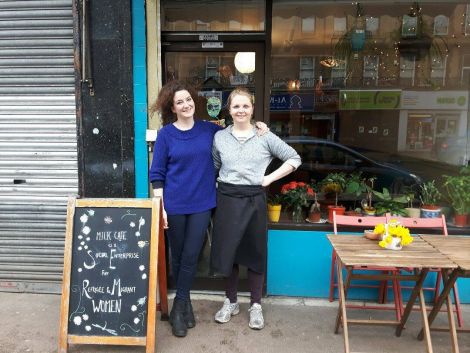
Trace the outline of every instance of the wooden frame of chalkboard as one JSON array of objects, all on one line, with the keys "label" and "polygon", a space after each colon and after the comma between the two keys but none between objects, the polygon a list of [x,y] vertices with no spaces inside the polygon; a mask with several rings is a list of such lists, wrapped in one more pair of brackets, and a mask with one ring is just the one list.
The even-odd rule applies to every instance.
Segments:
[{"label": "wooden frame of chalkboard", "polygon": [[[155,353],[156,310],[161,310],[163,320],[168,316],[165,252],[163,229],[161,199],[80,199],[68,198],[67,216],[59,339],[59,353],[66,353],[69,344],[126,345],[146,346],[146,353]],[[157,280],[159,285],[160,303],[157,303]]]}]

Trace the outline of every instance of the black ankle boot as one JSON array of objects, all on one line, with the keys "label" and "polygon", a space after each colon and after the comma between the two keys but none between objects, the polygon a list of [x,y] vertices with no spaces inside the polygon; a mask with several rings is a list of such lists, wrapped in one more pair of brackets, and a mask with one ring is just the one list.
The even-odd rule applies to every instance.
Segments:
[{"label": "black ankle boot", "polygon": [[170,323],[172,326],[172,332],[174,336],[181,337],[185,337],[187,333],[187,328],[184,317],[185,315],[185,301],[175,297],[173,304],[172,309],[170,313]]},{"label": "black ankle boot", "polygon": [[187,328],[191,328],[195,327],[196,323],[193,311],[192,305],[190,300],[189,300],[185,302],[185,313],[184,318]]}]

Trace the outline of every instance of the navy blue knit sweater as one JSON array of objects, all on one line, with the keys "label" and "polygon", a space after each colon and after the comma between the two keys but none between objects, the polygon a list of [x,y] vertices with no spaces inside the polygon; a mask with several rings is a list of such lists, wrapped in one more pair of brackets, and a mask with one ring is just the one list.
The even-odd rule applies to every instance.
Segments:
[{"label": "navy blue knit sweater", "polygon": [[196,121],[193,127],[189,130],[183,131],[178,129],[172,124],[165,125],[159,132],[156,140],[150,173],[150,180],[154,188],[163,187],[164,206],[167,214],[172,215],[189,214],[201,212],[214,208],[216,204],[215,171],[211,153],[214,134],[222,128],[212,122]]}]

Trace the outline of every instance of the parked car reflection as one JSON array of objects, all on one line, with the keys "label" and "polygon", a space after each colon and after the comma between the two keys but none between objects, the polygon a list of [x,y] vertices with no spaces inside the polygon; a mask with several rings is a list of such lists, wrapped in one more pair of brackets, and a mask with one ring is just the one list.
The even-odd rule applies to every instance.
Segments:
[{"label": "parked car reflection", "polygon": [[436,157],[439,161],[450,164],[459,166],[463,165],[467,165],[470,151],[470,146],[468,143],[467,137],[446,137],[436,142]]},{"label": "parked car reflection", "polygon": [[[334,172],[343,172],[347,174],[354,172],[361,172],[364,177],[376,176],[377,178],[374,189],[380,190],[384,187],[388,188],[392,193],[403,193],[406,187],[413,187],[423,182],[420,177],[398,166],[385,162],[380,162],[373,160],[362,154],[348,147],[336,142],[312,137],[295,137],[291,136],[282,139],[297,150],[302,159],[302,165],[293,173],[282,180],[282,183],[294,180],[308,182],[312,180],[318,182],[325,178],[327,174]],[[277,167],[279,162],[277,161],[272,164],[273,169]],[[272,191],[277,192],[277,184]]]}]

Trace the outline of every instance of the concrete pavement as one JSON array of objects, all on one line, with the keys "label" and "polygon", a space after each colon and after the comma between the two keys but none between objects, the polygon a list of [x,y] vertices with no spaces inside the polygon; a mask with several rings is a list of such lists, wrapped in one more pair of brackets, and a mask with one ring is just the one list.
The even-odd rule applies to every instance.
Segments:
[{"label": "concrete pavement", "polygon": [[[315,352],[324,353],[343,352],[343,333],[336,335],[332,332],[337,309],[337,302],[331,303],[325,300],[271,297],[264,299],[263,305],[266,327],[260,331],[251,330],[248,326],[248,298],[240,297],[241,312],[226,324],[218,324],[213,321],[213,316],[222,303],[222,295],[194,294],[193,303],[197,321],[197,326],[189,331],[186,338],[173,338],[168,322],[157,321],[157,353],[223,353],[227,352],[240,353],[292,353]],[[0,293],[0,353],[52,353],[57,351],[58,324],[60,307],[60,296],[48,294]],[[400,338],[396,337],[392,327],[361,326],[350,327],[350,344],[352,352],[390,353],[395,352],[411,353],[426,351],[424,343],[415,339],[420,327],[419,312],[413,312],[407,326]],[[129,347],[76,345],[69,348],[70,353],[145,353],[144,347]],[[432,332],[432,340],[435,353],[451,353],[449,333]],[[365,318],[370,317],[393,318],[393,311],[367,313],[349,310],[350,316]],[[470,334],[459,334],[460,353],[470,353]],[[470,324],[470,306],[466,305],[464,309],[464,319]],[[441,314],[439,320],[441,324],[445,324],[445,315]]]}]

